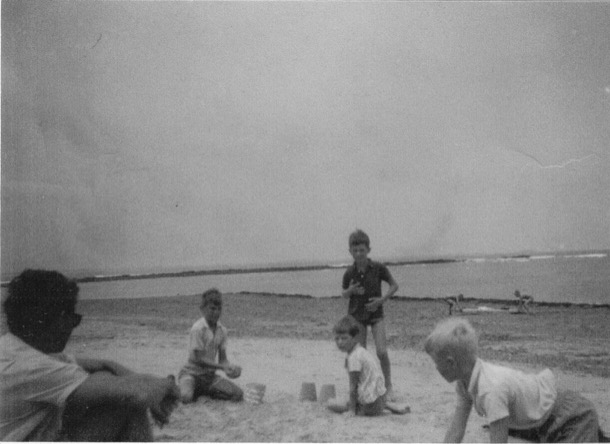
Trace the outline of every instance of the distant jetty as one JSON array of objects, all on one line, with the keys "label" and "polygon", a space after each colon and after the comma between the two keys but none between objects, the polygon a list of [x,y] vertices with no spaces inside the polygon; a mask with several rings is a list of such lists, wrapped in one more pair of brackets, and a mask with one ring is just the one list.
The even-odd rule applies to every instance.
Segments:
[{"label": "distant jetty", "polygon": [[[75,282],[84,283],[133,280],[190,277],[198,276],[261,273],[310,271],[347,268],[352,262],[341,264],[328,264],[306,265],[250,267],[229,268],[200,270],[191,270],[171,272],[137,273],[128,274],[98,275],[75,278]],[[548,253],[501,255],[486,255],[449,258],[416,259],[393,261],[382,261],[386,266],[405,266],[432,265],[452,263],[481,263],[515,261],[520,262],[532,260],[567,258],[606,258],[610,253],[607,249],[600,251]],[[8,286],[9,281],[2,281],[0,287]]]},{"label": "distant jetty", "polygon": [[[288,266],[245,268],[215,269],[207,270],[192,270],[176,272],[169,272],[142,274],[130,274],[99,276],[83,277],[75,280],[81,283],[110,281],[144,279],[173,278],[212,275],[242,274],[255,273],[289,272],[302,271],[314,271],[318,270],[346,268],[350,265],[343,264],[339,265],[322,264],[324,265],[294,266]],[[458,262],[463,262],[463,259],[431,259],[429,260],[406,261],[390,262],[383,262],[388,266],[396,266],[426,264],[434,264]]]}]

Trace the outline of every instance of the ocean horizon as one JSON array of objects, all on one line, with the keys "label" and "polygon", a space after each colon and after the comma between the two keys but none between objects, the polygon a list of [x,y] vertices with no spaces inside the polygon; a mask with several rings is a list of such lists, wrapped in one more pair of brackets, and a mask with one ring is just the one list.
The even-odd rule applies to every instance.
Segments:
[{"label": "ocean horizon", "polygon": [[[585,252],[520,254],[511,256],[479,256],[398,261],[385,261],[400,287],[396,295],[399,298],[440,298],[461,293],[466,299],[487,300],[514,300],[514,290],[533,295],[535,302],[610,305],[610,251]],[[345,269],[351,262],[325,264],[194,270],[160,273],[104,275],[84,276],[78,279],[81,299],[100,299],[166,297],[197,294],[213,286],[226,293],[258,293],[314,297],[338,297],[341,292],[341,280]]]}]

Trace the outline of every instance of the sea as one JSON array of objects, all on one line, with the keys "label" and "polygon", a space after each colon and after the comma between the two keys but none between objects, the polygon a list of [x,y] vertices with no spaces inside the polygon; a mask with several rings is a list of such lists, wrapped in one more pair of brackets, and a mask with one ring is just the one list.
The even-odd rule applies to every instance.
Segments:
[{"label": "sea", "polygon": [[[536,302],[610,305],[610,261],[609,252],[598,253],[552,254],[506,257],[478,257],[447,261],[429,261],[402,263],[388,263],[388,267],[400,287],[396,295],[400,298],[440,298],[461,293],[466,298],[489,300],[514,300],[514,290],[533,296]],[[206,288],[215,287],[226,293],[263,293],[307,296],[319,298],[340,296],[342,277],[347,264],[336,264],[317,269],[288,269],[284,271],[259,269],[255,272],[243,272],[229,269],[201,275],[160,277],[131,275],[119,279],[79,283],[81,299],[95,299],[169,297],[202,293]],[[107,275],[95,278],[114,279]]]}]

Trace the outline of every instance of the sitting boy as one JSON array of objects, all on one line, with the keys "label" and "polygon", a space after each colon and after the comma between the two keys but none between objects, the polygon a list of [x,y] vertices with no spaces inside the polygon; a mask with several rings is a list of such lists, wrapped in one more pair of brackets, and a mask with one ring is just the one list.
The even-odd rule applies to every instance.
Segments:
[{"label": "sitting boy", "polygon": [[328,402],[327,407],[332,411],[338,413],[344,413],[348,412],[353,415],[366,416],[377,416],[382,414],[385,409],[397,414],[409,413],[410,409],[406,406],[401,407],[386,401],[386,389],[384,377],[377,359],[359,343],[360,325],[353,317],[348,315],[340,319],[333,329],[335,336],[335,342],[340,350],[347,353],[345,365],[349,378],[349,401],[345,403]]},{"label": "sitting boy", "polygon": [[166,423],[179,396],[178,389],[171,380],[133,372],[114,362],[94,359],[77,359],[63,352],[73,330],[80,324],[81,315],[75,312],[78,292],[77,284],[56,271],[26,270],[10,282],[7,297],[3,305],[9,332],[4,333],[0,338],[0,441],[153,441],[152,428],[148,418],[148,410],[159,426]]},{"label": "sitting boy", "polygon": [[456,381],[457,406],[444,442],[462,442],[468,418],[473,405],[478,414],[485,417],[489,422],[490,442],[507,442],[508,435],[539,442],[596,442],[605,438],[600,429],[596,410],[591,402],[576,392],[557,390],[553,373],[547,369],[538,374],[529,374],[509,368],[485,362],[478,357],[478,342],[476,332],[465,318],[449,318],[439,323],[425,342],[425,350],[434,361],[441,376],[450,383]]},{"label": "sitting boy", "polygon": [[242,389],[230,381],[216,374],[216,370],[222,370],[229,378],[234,379],[239,377],[241,373],[241,367],[230,363],[227,358],[227,330],[219,321],[222,310],[222,295],[218,289],[212,288],[203,293],[200,309],[203,316],[194,323],[190,331],[188,354],[188,361],[180,371],[178,378],[182,403],[189,403],[195,401],[199,395],[206,395],[212,398],[235,401],[240,401],[244,398]]}]

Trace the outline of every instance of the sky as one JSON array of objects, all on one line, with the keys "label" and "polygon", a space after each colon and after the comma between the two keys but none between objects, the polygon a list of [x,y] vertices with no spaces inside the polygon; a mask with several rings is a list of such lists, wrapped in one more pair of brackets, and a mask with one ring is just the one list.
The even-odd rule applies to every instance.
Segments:
[{"label": "sky", "polygon": [[105,273],[113,271],[182,269],[312,262],[349,262],[348,236],[356,227],[365,230],[371,238],[371,258],[383,259],[603,249],[610,247],[610,4],[529,2],[95,2],[2,1],[2,80],[1,211],[2,275],[17,273],[26,267]]}]

